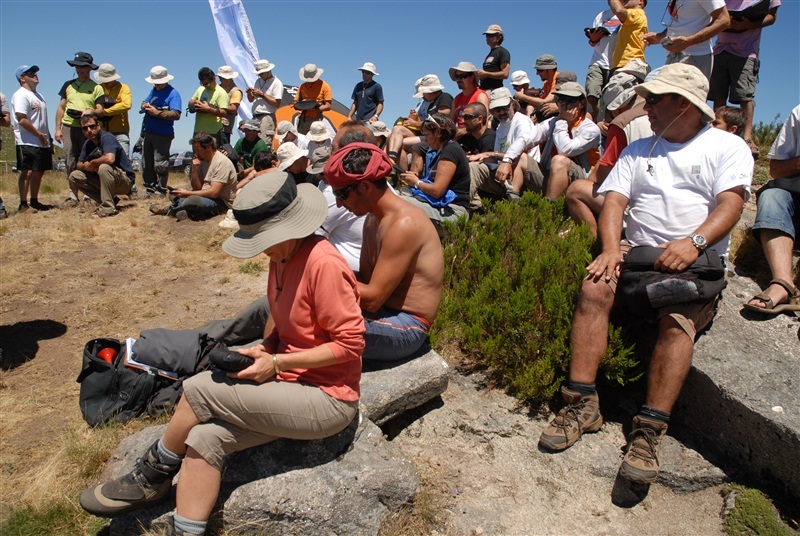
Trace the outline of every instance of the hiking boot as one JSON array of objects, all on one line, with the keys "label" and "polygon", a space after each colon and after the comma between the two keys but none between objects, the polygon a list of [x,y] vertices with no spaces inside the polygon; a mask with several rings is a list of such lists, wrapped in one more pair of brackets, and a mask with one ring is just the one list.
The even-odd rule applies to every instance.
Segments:
[{"label": "hiking boot", "polygon": [[567,404],[548,425],[542,433],[539,440],[539,446],[552,451],[561,451],[571,446],[585,433],[597,432],[601,428],[603,420],[599,410],[599,402],[598,395],[585,396],[564,386],[561,390],[562,395]]},{"label": "hiking boot", "polygon": [[68,197],[63,203],[63,208],[72,208],[80,206],[79,202],[76,198],[72,197]]},{"label": "hiking boot", "polygon": [[176,220],[179,222],[187,220],[189,217],[188,212],[185,210],[181,210],[177,212],[176,211],[175,216]]},{"label": "hiking boot", "polygon": [[158,202],[150,205],[149,209],[152,214],[157,215],[168,215],[173,204],[163,204],[159,205]]},{"label": "hiking boot", "polygon": [[102,218],[116,215],[119,211],[115,208],[107,207],[100,207],[95,214],[97,217]]},{"label": "hiking boot", "polygon": [[138,459],[135,468],[128,474],[110,482],[89,488],[80,495],[80,505],[89,513],[103,517],[113,517],[125,514],[131,511],[156,505],[166,500],[172,485],[172,479],[178,472],[180,468],[180,463],[173,465],[166,465],[160,462],[157,451],[158,440],[148,448],[143,458]]},{"label": "hiking boot", "polygon": [[658,457],[661,441],[666,433],[668,427],[668,423],[652,420],[638,415],[633,418],[633,430],[628,437],[628,446],[619,470],[619,475],[632,482],[642,484],[649,484],[656,480],[659,470],[659,461]]}]

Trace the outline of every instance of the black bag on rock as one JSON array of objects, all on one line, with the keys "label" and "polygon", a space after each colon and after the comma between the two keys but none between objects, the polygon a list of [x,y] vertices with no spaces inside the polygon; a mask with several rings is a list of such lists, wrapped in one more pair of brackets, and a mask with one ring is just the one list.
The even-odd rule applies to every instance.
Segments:
[{"label": "black bag on rock", "polygon": [[624,306],[630,313],[651,319],[655,317],[656,310],[668,306],[689,303],[706,303],[715,299],[726,286],[724,265],[718,253],[712,249],[706,249],[691,266],[682,272],[672,273],[654,270],[654,263],[664,252],[663,248],[647,246],[632,247],[623,260],[617,290]]}]

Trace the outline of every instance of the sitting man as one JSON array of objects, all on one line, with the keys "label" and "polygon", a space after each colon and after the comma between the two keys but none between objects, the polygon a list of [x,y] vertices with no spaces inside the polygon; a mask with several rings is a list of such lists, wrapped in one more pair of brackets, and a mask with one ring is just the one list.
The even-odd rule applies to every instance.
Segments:
[{"label": "sitting man", "polygon": [[564,195],[570,183],[578,179],[586,178],[599,157],[600,129],[587,115],[587,105],[586,94],[582,86],[575,82],[565,82],[553,94],[559,111],[558,115],[535,125],[533,144],[537,145],[545,141],[540,161],[531,160],[527,168],[537,186],[541,185],[541,189],[549,199],[557,199]]},{"label": "sitting man", "polygon": [[772,146],[767,156],[770,161],[770,174],[774,179],[758,191],[758,207],[755,224],[752,229],[754,237],[761,242],[772,276],[772,280],[766,290],[752,299],[744,306],[748,309],[771,315],[780,313],[800,310],[800,293],[792,281],[792,252],[797,230],[800,226],[800,146],[800,104],[793,109]]},{"label": "sitting man", "polygon": [[516,97],[521,104],[533,107],[535,111],[535,120],[540,122],[549,117],[555,116],[558,112],[552,93],[556,88],[557,84],[556,78],[558,77],[557,62],[554,56],[549,54],[545,54],[538,57],[535,63],[534,68],[536,72],[543,84],[540,96],[535,96],[522,92],[518,92]]},{"label": "sitting man", "polygon": [[237,179],[241,181],[254,173],[253,162],[256,155],[260,152],[269,150],[263,139],[259,136],[261,123],[257,120],[245,120],[240,123],[239,130],[244,133],[244,137],[237,140],[234,149],[238,155],[243,169],[237,173]]},{"label": "sitting man", "polygon": [[422,347],[438,311],[443,288],[444,259],[442,249],[436,229],[424,212],[390,191],[386,179],[393,167],[387,155],[372,143],[355,142],[347,144],[333,154],[325,165],[324,176],[339,204],[358,216],[367,215],[363,228],[363,237],[358,278],[360,302],[365,318],[366,326],[364,359],[383,360],[396,360],[411,356]]},{"label": "sitting man", "polygon": [[279,122],[275,132],[275,138],[278,140],[279,144],[291,142],[298,146],[301,149],[308,150],[310,141],[305,134],[299,133],[296,127],[289,121],[284,120]]},{"label": "sitting man", "polygon": [[99,218],[118,214],[115,195],[129,195],[134,184],[135,174],[127,154],[117,140],[114,134],[101,130],[98,116],[93,113],[87,113],[80,117],[81,128],[86,140],[81,150],[76,170],[69,174],[70,187],[79,190],[100,205],[95,214]]},{"label": "sitting man", "polygon": [[453,108],[451,111],[451,117],[459,129],[456,138],[460,138],[465,132],[463,116],[464,110],[468,105],[477,102],[489,107],[489,98],[486,91],[478,87],[479,80],[476,74],[478,70],[473,63],[464,61],[449,69],[449,73],[451,80],[455,81],[461,92],[455,96]]},{"label": "sitting man", "polygon": [[225,213],[231,208],[237,181],[236,170],[230,159],[217,149],[215,138],[204,132],[199,132],[190,140],[194,151],[191,176],[191,190],[180,188],[171,190],[169,195],[173,200],[172,204],[160,207],[155,204],[151,205],[150,210],[155,215],[173,215],[179,222],[188,219],[201,220]]},{"label": "sitting man", "polygon": [[[257,153],[253,158],[253,172],[244,179],[237,181],[236,191],[239,191],[247,184],[256,178],[272,171],[276,171],[280,163],[279,159],[275,153],[269,150],[265,150]],[[257,124],[258,124],[258,120],[251,120]]]},{"label": "sitting man", "polygon": [[278,169],[287,173],[298,184],[308,182],[308,174],[307,170],[309,166],[308,149],[301,149],[291,142],[287,142],[280,145],[276,153],[280,163]]},{"label": "sitting man", "polygon": [[627,145],[639,139],[652,136],[653,134],[647,114],[644,109],[644,100],[637,96],[633,87],[624,89],[612,82],[603,93],[603,99],[607,103],[606,111],[614,119],[608,124],[605,151],[586,179],[578,179],[570,184],[566,193],[566,202],[571,218],[578,224],[586,222],[593,237],[597,237],[597,220],[601,211],[605,195],[598,194],[598,189],[609,174]]},{"label": "sitting man", "polygon": [[[492,91],[490,97],[490,111],[498,122],[493,151],[469,156],[471,177],[471,193],[470,210],[480,210],[482,204],[478,196],[482,192],[498,197],[504,196],[512,202],[518,202],[522,191],[525,173],[532,154],[531,150],[534,133],[534,125],[529,117],[517,111],[518,103],[512,99],[511,92],[506,88],[499,88]],[[490,165],[498,162],[500,163],[493,171]],[[486,164],[476,166],[472,164]]]},{"label": "sitting man", "polygon": [[[596,374],[607,345],[608,330],[622,258],[631,246],[658,246],[664,250],[654,265],[655,270],[679,274],[692,265],[707,246],[724,258],[728,252],[731,230],[738,220],[752,180],[753,162],[744,140],[707,125],[715,116],[706,103],[708,81],[695,66],[677,64],[664,66],[653,79],[635,88],[644,99],[654,136],[629,144],[599,191],[606,196],[600,219],[601,254],[587,267],[588,277],[583,281],[572,325],[569,382],[561,391],[567,404],[540,435],[539,446],[556,452],[572,446],[583,433],[597,432],[602,424],[595,387]],[[691,365],[695,335],[713,319],[716,300],[703,303],[691,302],[657,309],[658,334],[650,365],[645,404],[635,418],[619,475],[635,483],[652,483],[659,473],[659,446],[667,430],[669,417]],[[624,211],[630,208],[624,243],[620,244]]]}]

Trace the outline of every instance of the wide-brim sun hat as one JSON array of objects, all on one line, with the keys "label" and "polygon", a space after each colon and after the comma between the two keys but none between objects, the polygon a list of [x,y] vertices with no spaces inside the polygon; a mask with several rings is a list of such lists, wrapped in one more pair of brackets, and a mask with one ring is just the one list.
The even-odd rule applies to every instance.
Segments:
[{"label": "wide-brim sun hat", "polygon": [[332,138],[332,137],[325,124],[323,121],[315,121],[310,125],[309,130],[306,134],[306,137],[310,140],[319,143],[323,142]]},{"label": "wide-brim sun hat", "polygon": [[366,62],[356,70],[369,72],[376,76],[380,75],[377,72],[375,64],[374,64],[370,62]]},{"label": "wide-brim sun hat", "polygon": [[254,74],[260,74],[271,71],[276,65],[265,59],[259,59],[255,64],[255,69],[251,72]]},{"label": "wide-brim sun hat", "polygon": [[368,122],[367,127],[372,131],[373,135],[378,136],[388,137],[391,133],[391,131],[383,121],[376,121],[372,122]]},{"label": "wide-brim sun hat", "polygon": [[321,174],[327,161],[330,157],[332,153],[332,150],[330,146],[320,146],[315,149],[309,157],[310,162],[306,172],[313,174]]},{"label": "wide-brim sun hat", "polygon": [[554,56],[550,54],[544,54],[538,57],[534,65],[534,69],[539,70],[552,70],[557,69],[557,62]]},{"label": "wide-brim sun hat", "polygon": [[[625,106],[629,103],[636,97],[635,86],[631,87],[625,88],[614,97],[609,103],[606,108],[610,111],[614,111]],[[603,94],[603,99],[606,100],[606,91]]]},{"label": "wide-brim sun hat", "polygon": [[73,60],[67,60],[68,65],[75,67],[83,67],[87,66],[94,70],[98,69],[98,66],[93,63],[93,57],[90,53],[86,52],[76,52]]},{"label": "wide-brim sun hat", "polygon": [[259,132],[260,130],[260,122],[257,120],[246,120],[240,122],[239,129],[243,131],[248,130]]},{"label": "wide-brim sun hat", "polygon": [[299,77],[303,82],[312,83],[317,81],[323,73],[324,69],[318,67],[314,64],[307,64],[303,67],[299,69]]},{"label": "wide-brim sun hat", "polygon": [[449,75],[452,81],[456,81],[456,72],[460,72],[475,73],[478,69],[474,64],[470,62],[463,61],[458,63],[455,67],[451,67],[449,70]]},{"label": "wide-brim sun hat", "polygon": [[694,66],[680,63],[673,63],[661,67],[653,78],[635,87],[635,92],[642,97],[652,94],[660,95],[667,94],[677,94],[689,100],[710,121],[714,120],[715,114],[706,102],[709,86],[708,80],[702,72]]},{"label": "wide-brim sun hat", "polygon": [[222,65],[224,66],[219,67],[218,72],[217,70],[216,76],[227,79],[234,79],[238,77],[239,73],[235,71],[232,67],[227,65]]},{"label": "wide-brim sun hat", "polygon": [[500,107],[504,107],[510,104],[512,99],[512,95],[509,89],[504,87],[499,88],[495,89],[490,92],[490,104],[489,108],[492,109]]},{"label": "wide-brim sun hat", "polygon": [[99,66],[97,71],[93,75],[96,81],[101,84],[110,82],[115,81],[122,77],[116,72],[114,65],[108,63],[104,63]]},{"label": "wide-brim sun hat", "polygon": [[288,240],[304,238],[314,233],[320,226],[327,215],[328,207],[326,198],[315,185],[305,183],[297,185],[287,173],[278,171],[262,175],[258,180],[252,181],[239,191],[233,205],[233,213],[239,225],[239,230],[222,244],[223,251],[236,258],[252,258],[277,244]]},{"label": "wide-brim sun hat", "polygon": [[417,90],[413,97],[414,98],[420,98],[425,94],[433,93],[439,91],[441,91],[445,89],[441,83],[437,75],[433,74],[428,74],[421,78],[416,86]]},{"label": "wide-brim sun hat", "polygon": [[160,66],[154,66],[150,71],[149,77],[145,78],[145,81],[152,84],[162,84],[167,83],[173,79],[174,79],[174,76],[168,73],[167,68],[159,65]]},{"label": "wide-brim sun hat", "polygon": [[308,149],[300,149],[294,142],[287,142],[280,145],[276,152],[276,155],[280,162],[278,169],[280,171],[284,171],[293,165],[298,159],[308,156]]},{"label": "wide-brim sun hat", "polygon": [[518,86],[526,84],[530,84],[530,80],[526,72],[522,70],[519,70],[512,73],[511,78],[511,86]]},{"label": "wide-brim sun hat", "polygon": [[558,95],[570,97],[581,97],[585,98],[586,94],[584,88],[579,83],[575,82],[568,81],[563,83],[555,90],[553,92],[554,95]]},{"label": "wide-brim sun hat", "polygon": [[296,136],[298,133],[296,129],[292,123],[285,120],[281,120],[278,124],[275,131],[275,137],[279,142],[283,140],[289,132],[293,132]]}]

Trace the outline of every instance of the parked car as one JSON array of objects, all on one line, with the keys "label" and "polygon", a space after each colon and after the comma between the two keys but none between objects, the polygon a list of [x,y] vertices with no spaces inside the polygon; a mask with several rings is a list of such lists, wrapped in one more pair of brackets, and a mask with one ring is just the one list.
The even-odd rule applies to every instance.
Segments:
[{"label": "parked car", "polygon": [[191,174],[191,167],[193,155],[193,151],[184,151],[171,154],[169,158],[169,171],[184,171],[187,176]]}]

